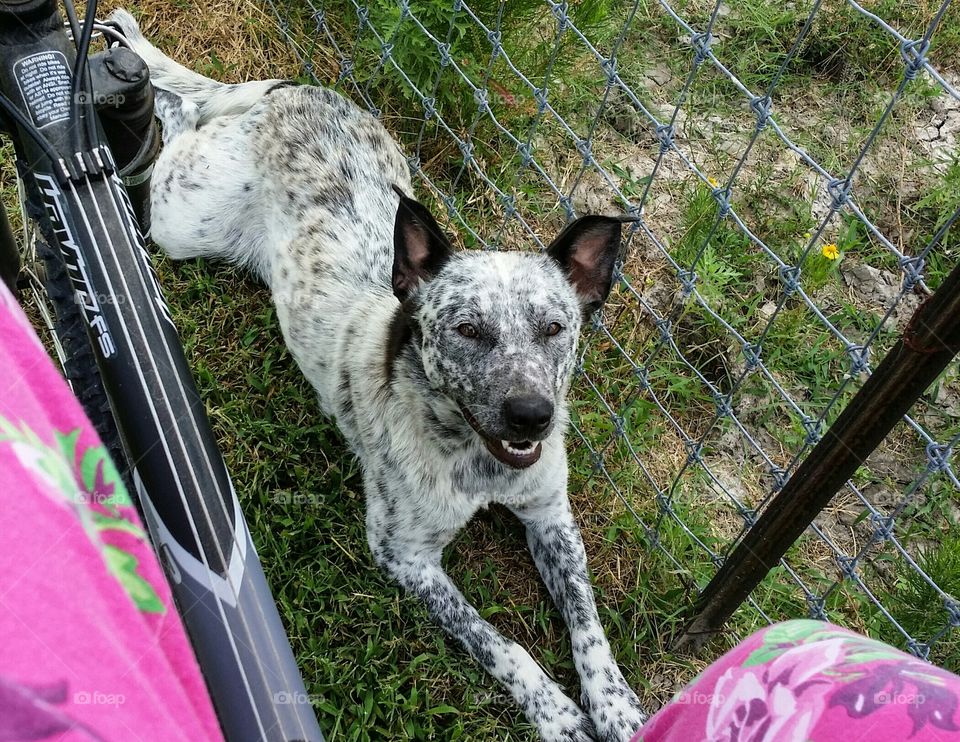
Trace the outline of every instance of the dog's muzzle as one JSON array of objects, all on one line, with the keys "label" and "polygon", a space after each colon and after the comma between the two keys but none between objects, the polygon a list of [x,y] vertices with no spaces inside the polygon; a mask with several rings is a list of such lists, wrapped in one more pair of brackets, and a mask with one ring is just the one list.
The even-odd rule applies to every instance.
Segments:
[{"label": "dog's muzzle", "polygon": [[511,441],[493,438],[484,431],[475,418],[463,405],[459,405],[461,413],[471,427],[483,441],[490,453],[501,462],[515,469],[525,469],[538,461],[542,452],[542,442],[530,440]]}]

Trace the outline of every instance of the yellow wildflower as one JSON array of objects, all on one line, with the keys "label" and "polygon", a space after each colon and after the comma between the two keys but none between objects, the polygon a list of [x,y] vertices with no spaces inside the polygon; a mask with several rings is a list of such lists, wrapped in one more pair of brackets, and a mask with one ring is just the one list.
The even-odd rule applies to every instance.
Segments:
[{"label": "yellow wildflower", "polygon": [[821,250],[823,256],[829,260],[833,261],[838,259],[840,255],[837,245],[833,243],[824,244]]},{"label": "yellow wildflower", "polygon": [[708,176],[707,179],[708,184],[713,188],[718,188],[720,184],[718,180],[711,176]]}]

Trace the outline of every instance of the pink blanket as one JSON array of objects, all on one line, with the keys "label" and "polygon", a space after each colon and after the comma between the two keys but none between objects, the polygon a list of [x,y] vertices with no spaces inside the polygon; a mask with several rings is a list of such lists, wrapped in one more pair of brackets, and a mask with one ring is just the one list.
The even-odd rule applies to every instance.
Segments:
[{"label": "pink blanket", "polygon": [[714,663],[657,714],[636,735],[633,742],[879,742],[960,742],[960,677],[886,645],[831,624],[809,620],[793,620],[758,631]]},{"label": "pink blanket", "polygon": [[0,740],[209,740],[222,739],[211,702],[165,580],[151,550],[142,525],[117,472],[71,392],[45,352],[7,288],[0,282],[0,599]]}]

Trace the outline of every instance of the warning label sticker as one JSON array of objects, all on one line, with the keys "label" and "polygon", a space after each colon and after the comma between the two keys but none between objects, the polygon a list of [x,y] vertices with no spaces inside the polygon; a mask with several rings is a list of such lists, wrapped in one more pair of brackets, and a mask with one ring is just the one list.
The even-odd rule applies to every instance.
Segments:
[{"label": "warning label sticker", "polygon": [[64,54],[58,51],[46,51],[23,58],[14,65],[14,72],[23,98],[35,125],[41,129],[52,124],[70,118],[71,75]]}]

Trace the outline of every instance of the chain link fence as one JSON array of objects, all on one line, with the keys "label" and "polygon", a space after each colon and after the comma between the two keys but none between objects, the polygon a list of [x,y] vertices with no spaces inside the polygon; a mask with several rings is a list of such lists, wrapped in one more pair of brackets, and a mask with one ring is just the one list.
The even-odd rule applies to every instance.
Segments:
[{"label": "chain link fence", "polygon": [[[895,341],[917,307],[956,263],[956,238],[948,231],[960,194],[953,129],[960,116],[960,98],[950,56],[960,23],[949,2],[922,7],[904,21],[896,3],[814,3],[583,2],[269,0],[281,29],[300,57],[306,78],[337,88],[382,118],[401,144],[425,202],[433,201],[466,247],[537,249],[564,221],[587,211],[634,214],[613,297],[586,333],[573,403],[573,485],[614,514],[612,522],[650,552],[641,569],[657,570],[687,598],[695,598]],[[953,457],[960,434],[960,400],[955,370],[949,369],[869,458],[733,618],[731,639],[763,622],[807,615],[852,626],[958,670],[960,616],[960,488]],[[315,69],[338,69],[336,79],[316,79]]]}]

